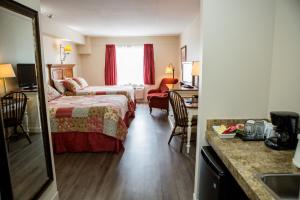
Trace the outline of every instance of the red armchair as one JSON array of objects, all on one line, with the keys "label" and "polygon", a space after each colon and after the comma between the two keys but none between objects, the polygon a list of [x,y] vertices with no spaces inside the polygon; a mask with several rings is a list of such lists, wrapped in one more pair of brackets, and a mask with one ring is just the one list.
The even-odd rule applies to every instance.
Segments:
[{"label": "red armchair", "polygon": [[167,110],[168,113],[169,109],[169,96],[168,92],[169,90],[166,84],[174,84],[178,83],[178,79],[168,78],[163,78],[158,89],[153,89],[148,91],[147,98],[149,104],[150,114],[152,113],[152,108],[158,108]]}]

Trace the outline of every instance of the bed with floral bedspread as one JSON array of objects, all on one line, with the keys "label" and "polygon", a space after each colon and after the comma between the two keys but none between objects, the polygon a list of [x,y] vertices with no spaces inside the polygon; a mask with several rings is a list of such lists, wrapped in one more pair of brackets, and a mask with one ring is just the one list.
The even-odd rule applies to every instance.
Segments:
[{"label": "bed with floral bedspread", "polygon": [[128,105],[129,109],[135,110],[135,102],[134,91],[133,87],[129,86],[87,86],[87,87],[80,89],[76,90],[75,92],[67,91],[64,94],[64,95],[69,96],[78,96],[97,95],[123,95],[127,97],[128,101]]},{"label": "bed with floral bedspread", "polygon": [[111,151],[118,152],[123,149],[122,141],[126,138],[127,132],[126,119],[128,116],[128,99],[122,95],[93,95],[91,96],[63,96],[49,102],[49,111],[51,128],[54,151],[55,153],[72,152],[92,152]]}]

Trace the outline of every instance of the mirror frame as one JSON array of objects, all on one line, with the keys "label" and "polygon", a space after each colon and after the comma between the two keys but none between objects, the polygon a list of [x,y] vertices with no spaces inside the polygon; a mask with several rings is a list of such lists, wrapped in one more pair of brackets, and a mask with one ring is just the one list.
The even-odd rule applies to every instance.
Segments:
[{"label": "mirror frame", "polygon": [[[10,0],[0,0],[0,7],[24,16],[28,17],[32,19],[32,23],[34,38],[35,55],[38,91],[41,125],[42,129],[42,134],[45,156],[46,165],[47,169],[47,174],[49,178],[38,190],[32,198],[33,199],[38,199],[41,195],[48,187],[54,180],[52,162],[50,146],[49,131],[47,117],[47,111],[43,77],[41,49],[40,37],[39,20],[39,16],[38,12],[32,9],[17,2]],[[10,167],[4,133],[2,112],[0,107],[0,172],[0,190],[2,199],[13,199],[13,190],[11,182],[11,177],[9,167]]]}]

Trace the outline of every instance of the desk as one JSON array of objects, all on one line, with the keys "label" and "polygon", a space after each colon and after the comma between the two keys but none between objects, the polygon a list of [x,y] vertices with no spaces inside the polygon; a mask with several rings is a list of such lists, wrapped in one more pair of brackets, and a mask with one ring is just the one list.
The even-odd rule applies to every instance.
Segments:
[{"label": "desk", "polygon": [[[1,103],[2,109],[3,118],[5,119],[7,115],[7,117],[11,118],[13,114],[10,112],[16,113],[15,109],[19,106],[18,105],[15,100],[16,99],[11,99],[4,103],[3,102]],[[28,134],[29,134],[28,124],[28,120],[27,105],[26,105],[23,117],[23,123],[24,129],[27,135]],[[27,100],[28,102],[28,97]]]},{"label": "desk", "polygon": [[167,84],[167,86],[170,92],[171,91],[175,91],[179,93],[183,98],[190,98],[194,95],[198,95],[198,88],[195,87],[191,88],[187,88],[183,87],[178,83],[176,84]]},{"label": "desk", "polygon": [[[187,146],[186,144],[187,149],[187,153],[189,153],[190,148],[191,132],[191,123],[193,116],[197,116],[198,114],[198,104],[196,103],[190,104],[192,103],[185,103],[186,106],[188,114],[188,123],[187,142]],[[179,83],[177,84],[167,84],[169,91],[174,91],[178,92],[181,97],[186,98],[190,98],[194,95],[198,95],[198,88],[195,87],[191,88],[187,88],[181,87]],[[174,119],[173,112],[170,105],[169,120],[171,126],[174,127]]]},{"label": "desk", "polygon": [[42,130],[41,125],[39,104],[38,91],[36,90],[22,90],[26,95],[28,99],[27,103],[27,107],[25,112],[24,121],[26,125],[27,123],[27,131],[33,133],[40,133]]},{"label": "desk", "polygon": [[31,89],[27,89],[19,88],[17,91],[25,93],[25,94],[27,97],[27,103],[24,115],[23,121],[24,123],[23,124],[26,132],[29,133],[39,133],[42,131],[41,126],[40,112],[39,107],[40,107],[39,103],[38,92],[38,88]]},{"label": "desk", "polygon": [[197,116],[198,114],[198,103],[185,103],[187,109],[188,115],[188,122],[187,139],[187,146],[186,144],[187,149],[187,153],[189,154],[190,146],[191,134],[191,130],[192,120],[193,116]]},{"label": "desk", "polygon": [[[41,128],[41,124],[39,106],[38,91],[37,89],[31,90],[25,90],[20,89],[16,90],[25,93],[27,98],[27,102],[24,113],[23,120],[23,125],[26,133],[29,135],[29,133],[39,133],[42,131]],[[3,106],[2,108],[3,112],[7,112],[15,107],[13,102],[11,102],[9,103],[13,106],[1,105]]]}]

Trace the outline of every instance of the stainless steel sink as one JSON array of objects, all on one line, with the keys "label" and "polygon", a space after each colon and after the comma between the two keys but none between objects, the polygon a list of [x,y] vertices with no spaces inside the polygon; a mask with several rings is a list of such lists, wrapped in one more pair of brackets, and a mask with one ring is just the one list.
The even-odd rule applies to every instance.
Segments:
[{"label": "stainless steel sink", "polygon": [[275,198],[285,200],[300,200],[299,192],[300,186],[300,174],[263,174],[259,176],[261,180],[273,194]]}]

